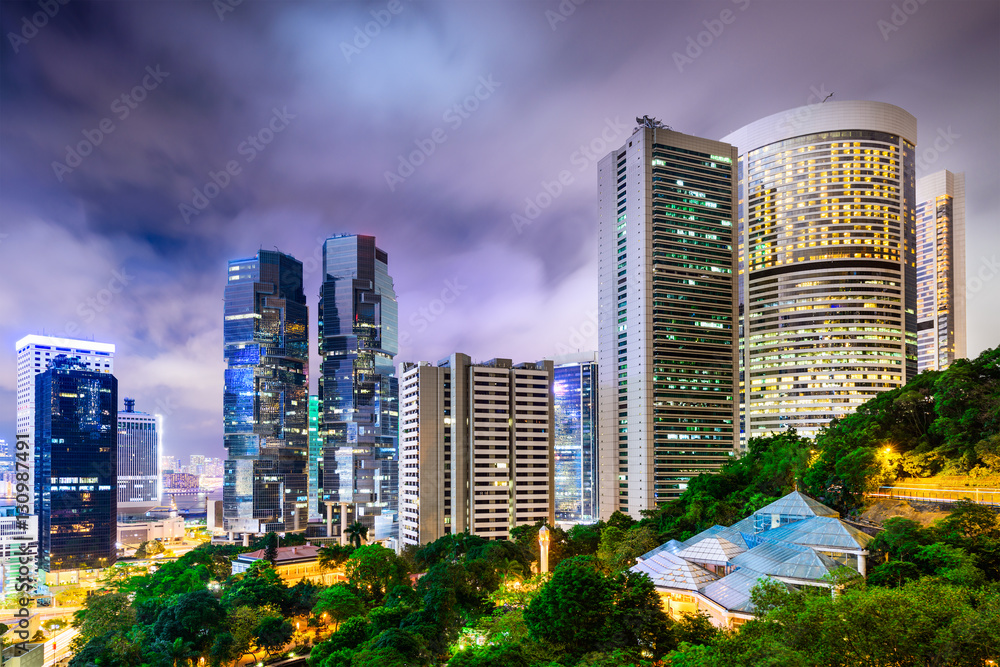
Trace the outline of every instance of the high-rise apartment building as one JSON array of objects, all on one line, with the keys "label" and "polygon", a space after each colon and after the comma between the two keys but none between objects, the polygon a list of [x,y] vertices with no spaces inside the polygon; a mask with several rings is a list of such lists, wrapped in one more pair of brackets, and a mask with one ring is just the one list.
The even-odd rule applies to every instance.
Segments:
[{"label": "high-rise apartment building", "polygon": [[16,425],[18,434],[33,434],[35,413],[35,377],[47,369],[49,362],[57,356],[64,355],[76,357],[82,366],[93,371],[113,375],[115,346],[112,344],[40,335],[28,335],[17,341],[16,345],[17,359],[17,406]]},{"label": "high-rise apartment building", "polygon": [[398,501],[397,451],[398,431],[398,384],[394,374],[393,359],[398,350],[398,313],[393,281],[388,272],[388,254],[375,245],[374,236],[338,235],[326,239],[323,248],[323,277],[319,305],[319,350],[321,357],[321,376],[319,380],[320,432],[323,442],[321,468],[320,503],[345,503],[352,521],[359,520],[370,529],[369,540],[398,537],[396,516]]},{"label": "high-rise apartment building", "polygon": [[553,366],[551,361],[513,365],[508,358],[473,364],[469,356],[458,353],[434,366],[424,362],[403,364],[400,369],[401,402],[400,447],[400,539],[403,544],[426,544],[446,534],[467,532],[489,539],[506,539],[514,526],[542,521],[554,523],[554,491]]},{"label": "high-rise apartment building", "polygon": [[224,299],[224,351],[226,362],[224,398],[224,443],[227,451],[223,487],[223,517],[226,530],[238,533],[305,530],[307,523],[308,374],[308,312],[302,286],[302,262],[277,251],[260,250],[255,257],[230,261]]},{"label": "high-rise apartment building", "polygon": [[135,411],[135,399],[124,398],[124,411],[118,412],[117,496],[119,512],[125,514],[131,511],[139,511],[150,506],[159,504],[161,492],[160,461],[160,435],[159,416]]},{"label": "high-rise apartment building", "polygon": [[946,369],[955,359],[966,357],[966,250],[965,227],[965,174],[943,170],[918,179],[916,183],[917,313],[918,371]]},{"label": "high-rise apartment building", "polygon": [[34,479],[35,513],[38,517],[39,539],[39,569],[51,573],[63,570],[90,569],[111,566],[116,560],[117,494],[117,379],[110,374],[87,369],[78,358],[61,355],[51,359],[48,369],[36,377]]},{"label": "high-rise apartment building", "polygon": [[323,448],[323,442],[319,430],[320,415],[321,409],[319,397],[315,395],[309,395],[308,445],[308,511],[310,521],[322,519],[318,500],[319,496],[320,464]]},{"label": "high-rise apartment building", "polygon": [[734,454],[736,417],[736,332],[734,226],[736,211],[736,149],[728,144],[674,132],[654,119],[646,118],[621,148],[613,151],[599,162],[599,344],[600,514],[604,519],[618,509],[632,516],[679,496],[693,476],[717,469]]},{"label": "high-rise apartment building", "polygon": [[914,149],[916,138],[916,118],[892,104],[863,101],[833,101],[771,115],[722,138],[739,148],[739,300],[741,312],[741,364],[744,402],[743,431],[748,438],[792,427],[810,438],[834,418],[848,414],[878,393],[900,387],[916,373],[916,261]]},{"label": "high-rise apartment building", "polygon": [[598,477],[597,473],[598,451],[598,374],[595,352],[577,355],[568,355],[554,359],[553,380],[554,420],[554,508],[557,521],[574,523],[598,521]]}]

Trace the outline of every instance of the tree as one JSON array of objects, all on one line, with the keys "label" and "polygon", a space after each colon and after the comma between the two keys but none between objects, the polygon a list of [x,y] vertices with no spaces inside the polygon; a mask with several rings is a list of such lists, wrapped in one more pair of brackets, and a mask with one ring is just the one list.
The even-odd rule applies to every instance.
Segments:
[{"label": "tree", "polygon": [[268,532],[265,537],[264,559],[273,565],[277,560],[278,538],[277,534],[273,532]]},{"label": "tree", "polygon": [[223,603],[228,607],[273,605],[279,608],[285,605],[288,588],[266,560],[258,560],[244,573],[235,576],[223,595]]},{"label": "tree", "polygon": [[347,527],[346,531],[350,545],[356,548],[362,546],[368,535],[368,529],[364,524],[359,521],[355,521]]},{"label": "tree", "polygon": [[270,656],[274,652],[284,647],[291,639],[294,633],[294,628],[289,621],[279,616],[270,616],[260,619],[254,631],[256,644]]},{"label": "tree", "polygon": [[395,586],[405,583],[407,573],[403,562],[393,551],[377,544],[357,547],[346,563],[345,570],[347,581],[361,593],[364,598],[376,604],[381,603],[386,593]]},{"label": "tree", "polygon": [[219,602],[206,589],[190,593],[182,594],[171,600],[169,605],[162,609],[153,627],[154,636],[158,639],[171,642],[179,638],[191,643],[198,652],[206,651],[210,648],[213,636],[222,629],[225,618],[225,612]]},{"label": "tree", "polygon": [[607,622],[607,638],[604,646],[605,652],[625,651],[634,657],[649,656],[657,660],[677,646],[673,631],[673,623],[665,613],[659,595],[647,574],[627,571],[616,576],[613,582],[613,611]]},{"label": "tree", "polygon": [[72,624],[80,631],[73,643],[78,649],[91,639],[110,633],[125,633],[135,622],[136,614],[130,603],[128,595],[123,593],[106,593],[90,595],[84,603],[84,608],[74,613]]},{"label": "tree", "polygon": [[318,596],[316,604],[312,610],[315,615],[322,618],[328,616],[335,624],[335,630],[345,620],[363,614],[364,609],[360,599],[353,590],[344,585],[335,585],[321,591]]},{"label": "tree", "polygon": [[172,661],[173,667],[178,667],[178,664],[183,665],[187,664],[189,659],[198,656],[198,653],[194,648],[193,644],[184,640],[183,638],[178,637],[172,641],[159,640],[153,647],[154,653],[166,656]]},{"label": "tree", "polygon": [[562,644],[573,654],[580,655],[597,649],[605,638],[605,624],[613,609],[612,590],[606,578],[596,568],[592,557],[574,557],[562,562],[556,569],[551,580],[531,602],[524,614],[525,621],[532,637]]},{"label": "tree", "polygon": [[326,569],[334,569],[343,565],[354,550],[354,546],[333,544],[328,546],[320,548],[317,552],[318,561],[321,568]]}]

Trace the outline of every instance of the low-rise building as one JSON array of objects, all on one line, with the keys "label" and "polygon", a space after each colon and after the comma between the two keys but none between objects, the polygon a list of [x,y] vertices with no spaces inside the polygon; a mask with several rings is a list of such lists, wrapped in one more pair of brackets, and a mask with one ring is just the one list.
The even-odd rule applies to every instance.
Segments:
[{"label": "low-rise building", "polygon": [[838,512],[796,490],[731,526],[715,525],[683,542],[672,540],[641,556],[630,570],[647,574],[652,580],[668,614],[678,620],[682,614],[706,612],[717,627],[735,627],[754,617],[754,607],[749,594],[761,579],[777,580],[794,589],[803,586],[831,587],[830,574],[845,567],[853,569],[861,575],[866,573],[867,545],[873,538],[840,520]]},{"label": "low-rise building", "polygon": [[[304,579],[315,584],[329,586],[345,580],[343,567],[332,569],[325,569],[320,566],[318,556],[319,546],[308,545],[279,547],[273,566],[282,581],[292,585]],[[245,573],[257,562],[265,559],[265,548],[255,551],[241,554],[232,562],[232,575]]]}]

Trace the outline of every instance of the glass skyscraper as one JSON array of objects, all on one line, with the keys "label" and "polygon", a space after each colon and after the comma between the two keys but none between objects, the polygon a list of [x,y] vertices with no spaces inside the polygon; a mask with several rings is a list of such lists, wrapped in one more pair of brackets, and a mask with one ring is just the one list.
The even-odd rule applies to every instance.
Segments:
[{"label": "glass skyscraper", "polygon": [[322,456],[323,442],[319,432],[319,424],[321,411],[319,397],[315,395],[309,395],[308,444],[308,511],[310,520],[318,520],[322,518],[318,501],[319,495],[320,461]]},{"label": "glass skyscraper", "polygon": [[832,101],[768,116],[722,138],[739,148],[738,291],[742,322],[741,335],[745,437],[753,437],[793,427],[804,436],[813,437],[834,418],[844,416],[880,392],[899,388],[917,371],[915,185],[916,118],[895,105],[866,101]]},{"label": "glass skyscraper", "polygon": [[398,312],[392,277],[388,274],[388,253],[376,247],[374,236],[337,235],[326,239],[323,248],[323,276],[319,305],[319,351],[321,358],[319,393],[322,413],[320,424],[323,445],[321,497],[322,502],[347,503],[349,512],[373,531],[368,538],[379,539],[397,537],[398,485],[398,383],[394,373],[393,357],[398,353]]},{"label": "glass skyscraper", "polygon": [[555,516],[558,521],[575,522],[597,522],[598,479],[597,472],[598,451],[597,370],[596,356],[592,353],[572,361],[555,359],[553,387],[555,441],[554,448],[555,470],[554,477],[555,499]]},{"label": "glass skyscraper", "polygon": [[230,261],[224,299],[224,351],[226,362],[224,398],[224,442],[228,455],[224,466],[223,509],[225,530],[240,533],[306,530],[308,515],[307,463],[308,441],[308,312],[302,285],[302,263],[291,256],[275,251],[260,250],[255,257]]},{"label": "glass skyscraper", "polygon": [[116,561],[117,493],[117,379],[111,374],[89,370],[79,358],[60,355],[51,359],[48,369],[35,377],[35,512],[38,516],[39,538],[39,568],[47,572],[108,567]]},{"label": "glass skyscraper", "polygon": [[966,251],[965,228],[965,174],[943,170],[918,179],[916,186],[917,212],[916,216],[917,240],[917,310],[918,370],[944,370],[957,358],[966,357]]},{"label": "glass skyscraper", "polygon": [[736,149],[728,144],[673,131],[646,116],[625,145],[604,157],[598,164],[599,212],[599,344],[600,516],[606,518],[618,509],[634,517],[681,495],[692,477],[715,470],[735,455],[737,407],[737,387],[734,223],[736,212]]}]

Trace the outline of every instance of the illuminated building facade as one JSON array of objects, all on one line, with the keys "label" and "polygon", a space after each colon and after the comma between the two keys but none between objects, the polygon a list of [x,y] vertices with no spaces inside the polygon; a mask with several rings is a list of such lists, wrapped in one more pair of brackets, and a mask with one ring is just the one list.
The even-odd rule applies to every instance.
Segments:
[{"label": "illuminated building facade", "polygon": [[554,361],[553,382],[555,445],[554,455],[555,513],[558,522],[597,522],[598,481],[597,474],[598,449],[597,372],[596,354],[591,352],[572,360],[560,357]]},{"label": "illuminated building facade", "polygon": [[322,456],[322,439],[319,433],[319,419],[321,410],[318,396],[313,395],[309,397],[309,414],[308,429],[309,433],[308,448],[308,509],[310,521],[322,519],[318,502],[319,492],[320,461]]},{"label": "illuminated building facade", "polygon": [[918,370],[945,370],[956,358],[966,357],[966,284],[965,199],[965,174],[943,170],[918,179],[916,184],[917,302]]},{"label": "illuminated building facade", "polygon": [[398,439],[398,385],[392,360],[398,351],[398,310],[393,282],[388,272],[388,254],[376,246],[374,236],[338,235],[326,239],[323,248],[323,277],[319,305],[319,350],[321,357],[321,375],[319,380],[320,428],[323,445],[321,468],[320,503],[348,503],[348,512],[369,528],[369,539],[398,538],[397,508],[398,501],[397,447]]},{"label": "illuminated building facade", "polygon": [[159,459],[161,430],[158,417],[154,415],[135,411],[135,400],[127,397],[124,401],[124,411],[118,412],[118,433],[117,440],[118,448],[117,467],[118,511],[123,514],[129,511],[159,505],[161,488]]},{"label": "illuminated building facade", "polygon": [[623,146],[604,157],[598,164],[599,210],[599,342],[600,517],[606,518],[618,509],[634,517],[682,494],[692,476],[717,469],[735,453],[737,413],[736,380],[737,375],[734,228],[736,209],[736,149],[729,144],[678,133],[647,117]]},{"label": "illuminated building facade", "polygon": [[302,286],[302,264],[293,257],[276,251],[260,250],[255,257],[229,261],[228,280],[224,296],[224,351],[226,363],[224,394],[224,443],[227,451],[223,479],[223,513],[225,530],[237,533],[305,531],[307,525],[308,371],[308,312]]},{"label": "illuminated building facade", "polygon": [[862,101],[830,102],[767,116],[723,138],[739,148],[739,299],[742,319],[743,429],[749,438],[791,427],[811,438],[834,417],[844,416],[878,393],[900,387],[916,373],[916,254],[914,154],[916,119],[892,104]]},{"label": "illuminated building facade", "polygon": [[48,369],[37,376],[35,400],[35,513],[38,517],[39,541],[38,568],[48,572],[109,567],[116,561],[117,513],[117,380],[113,375],[87,369],[78,358],[61,355],[51,359]]},{"label": "illuminated building facade", "polygon": [[403,364],[400,368],[401,405],[400,444],[400,539],[403,544],[423,545],[446,534],[466,532],[490,539],[508,539],[511,529],[519,525],[554,521],[553,365],[551,361],[513,365],[510,359],[498,359],[474,364],[468,355],[458,353],[434,366],[424,362]]}]

